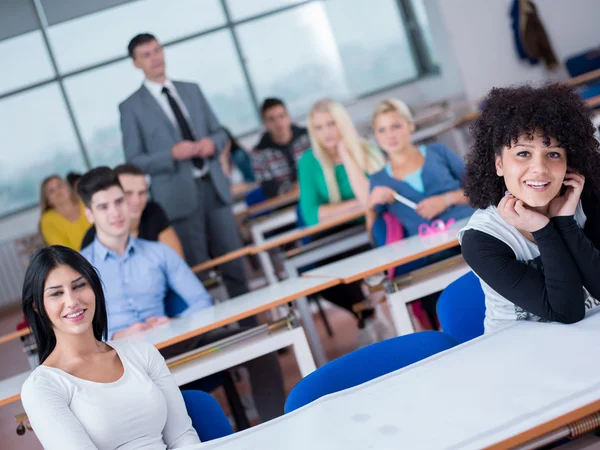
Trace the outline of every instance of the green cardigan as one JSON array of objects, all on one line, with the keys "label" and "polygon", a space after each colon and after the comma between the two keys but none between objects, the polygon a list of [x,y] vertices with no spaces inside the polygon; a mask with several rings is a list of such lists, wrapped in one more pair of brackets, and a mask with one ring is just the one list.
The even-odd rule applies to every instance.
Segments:
[{"label": "green cardigan", "polygon": [[[319,223],[318,214],[319,207],[330,203],[324,174],[321,165],[315,157],[311,148],[304,152],[299,161],[298,166],[298,175],[300,187],[300,196],[299,200],[300,210],[304,222],[309,226]],[[350,200],[355,198],[345,169],[343,164],[335,165],[335,175],[341,195],[342,201]]]}]

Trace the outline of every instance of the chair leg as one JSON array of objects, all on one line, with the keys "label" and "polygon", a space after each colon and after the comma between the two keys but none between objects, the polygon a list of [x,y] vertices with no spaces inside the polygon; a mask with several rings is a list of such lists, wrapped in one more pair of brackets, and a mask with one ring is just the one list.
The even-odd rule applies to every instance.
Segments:
[{"label": "chair leg", "polygon": [[333,337],[333,331],[323,308],[320,300],[318,296],[315,296],[314,299],[318,309],[320,315],[325,327],[327,333],[329,337]]},{"label": "chair leg", "polygon": [[223,371],[223,387],[237,427],[238,431],[249,428],[250,426],[246,413],[235,385],[232,377],[228,371]]}]

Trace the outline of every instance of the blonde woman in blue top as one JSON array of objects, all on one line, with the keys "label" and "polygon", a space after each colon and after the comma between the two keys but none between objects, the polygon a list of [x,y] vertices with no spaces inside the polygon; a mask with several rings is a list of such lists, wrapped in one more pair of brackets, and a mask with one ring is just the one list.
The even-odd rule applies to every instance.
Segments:
[{"label": "blonde woman in blue top", "polygon": [[[439,219],[447,221],[453,218],[457,220],[470,216],[474,211],[467,203],[461,184],[465,166],[462,160],[448,147],[443,143],[415,146],[410,139],[415,127],[411,112],[404,102],[394,99],[388,99],[381,102],[375,109],[373,120],[375,137],[380,148],[387,154],[389,161],[384,168],[370,177],[369,211],[366,217],[370,227],[379,214],[386,211],[391,213],[401,221],[404,229],[405,237],[417,234],[419,225],[423,223],[429,224],[433,221]],[[395,192],[417,204],[416,210],[393,199]]]}]

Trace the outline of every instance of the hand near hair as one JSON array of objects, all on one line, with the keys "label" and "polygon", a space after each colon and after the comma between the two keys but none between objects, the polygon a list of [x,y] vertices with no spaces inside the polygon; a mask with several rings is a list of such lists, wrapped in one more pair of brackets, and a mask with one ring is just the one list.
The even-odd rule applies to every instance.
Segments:
[{"label": "hand near hair", "polygon": [[551,217],[564,216],[570,216],[574,215],[582,193],[585,182],[585,177],[575,172],[567,172],[563,183],[567,188],[564,194],[556,197],[549,203],[549,213]]},{"label": "hand near hair", "polygon": [[528,208],[523,202],[512,195],[506,195],[500,202],[497,207],[497,210],[500,216],[510,225],[518,229],[531,233],[538,231],[543,228],[549,223],[549,219],[542,214]]},{"label": "hand near hair", "polygon": [[114,333],[112,337],[113,340],[121,339],[138,333],[147,330],[151,328],[151,326],[144,322],[136,322],[129,327],[124,330],[119,331]]}]

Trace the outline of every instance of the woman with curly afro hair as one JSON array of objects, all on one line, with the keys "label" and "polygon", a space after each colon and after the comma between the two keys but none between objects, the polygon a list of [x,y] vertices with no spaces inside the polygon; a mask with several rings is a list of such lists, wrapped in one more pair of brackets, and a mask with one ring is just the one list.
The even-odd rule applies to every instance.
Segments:
[{"label": "woman with curly afro hair", "polygon": [[481,116],[471,127],[475,142],[468,156],[464,189],[471,205],[478,210],[459,234],[464,258],[480,279],[486,302],[485,333],[489,332],[519,320],[572,323],[582,320],[588,310],[600,305],[600,254],[598,194],[600,190],[600,153],[589,111],[576,92],[566,85],[554,84],[538,88],[527,86],[493,89],[484,101]]}]

